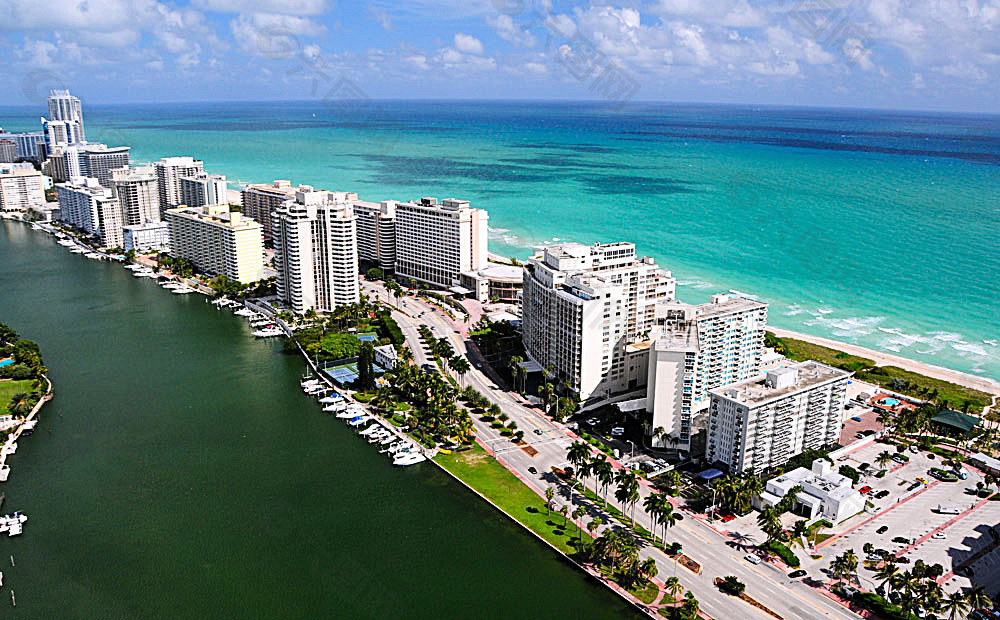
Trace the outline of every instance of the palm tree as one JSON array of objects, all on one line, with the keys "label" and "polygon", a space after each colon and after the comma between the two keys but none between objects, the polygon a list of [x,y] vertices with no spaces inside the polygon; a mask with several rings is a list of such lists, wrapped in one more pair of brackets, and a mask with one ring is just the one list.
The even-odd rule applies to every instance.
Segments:
[{"label": "palm tree", "polygon": [[544,494],[546,499],[547,514],[549,514],[551,510],[551,504],[555,494],[554,488],[552,486],[548,486],[545,490]]},{"label": "palm tree", "polygon": [[559,510],[559,511],[564,517],[564,530],[568,524],[568,520],[569,508],[567,504],[563,504]]},{"label": "palm tree", "polygon": [[577,522],[578,534],[578,539],[582,539],[582,528],[580,524],[580,518],[586,514],[586,509],[582,505],[578,505],[571,515],[573,519]]},{"label": "palm tree", "polygon": [[700,605],[699,603],[691,591],[686,591],[684,598],[684,602],[682,606],[682,610],[686,617],[692,619],[696,618],[700,609]]},{"label": "palm tree", "polygon": [[892,461],[892,454],[887,451],[883,451],[878,454],[875,460],[876,464],[878,464],[880,468],[884,469],[888,463]]},{"label": "palm tree", "polygon": [[993,608],[993,603],[989,596],[986,592],[983,586],[975,586],[970,592],[966,594],[966,598],[969,604],[972,608]]},{"label": "palm tree", "polygon": [[601,486],[602,498],[606,507],[607,504],[607,489],[610,484],[614,482],[614,468],[612,464],[603,457],[598,457],[592,468],[593,473],[597,478]]},{"label": "palm tree", "polygon": [[[621,504],[624,512],[633,507],[639,498],[638,489],[638,482],[634,474],[630,470],[621,469],[615,477],[615,481],[618,487],[615,492],[615,496]],[[635,529],[635,523],[630,510],[630,519],[632,522],[632,528]]]},{"label": "palm tree", "polygon": [[572,443],[567,450],[567,458],[574,467],[574,469],[579,470],[582,464],[586,462],[589,459],[591,452],[587,444],[578,441]]},{"label": "palm tree", "polygon": [[517,379],[520,369],[519,364],[524,361],[522,357],[518,356],[513,356],[509,359],[508,366],[511,372],[514,390],[517,391]]},{"label": "palm tree", "polygon": [[389,413],[395,404],[392,398],[392,391],[388,388],[382,388],[377,390],[371,401],[372,405],[384,413]]},{"label": "palm tree", "polygon": [[669,595],[675,599],[678,599],[684,590],[677,577],[673,576],[667,578],[664,584],[664,589]]},{"label": "palm tree", "polygon": [[835,559],[831,566],[836,577],[841,578],[848,579],[856,574],[858,564],[858,560],[857,556],[853,550],[849,549]]},{"label": "palm tree", "polygon": [[757,523],[768,537],[767,540],[769,543],[777,539],[782,531],[779,513],[772,506],[766,506],[759,513],[757,519]]},{"label": "palm tree", "polygon": [[591,533],[595,533],[603,524],[603,520],[599,517],[595,517],[594,519],[590,520],[587,524],[587,528]]},{"label": "palm tree", "polygon": [[956,591],[946,596],[942,602],[942,610],[948,614],[949,620],[957,620],[964,617],[970,608],[969,603],[965,595],[960,591]]},{"label": "palm tree", "polygon": [[463,383],[464,376],[471,368],[470,363],[465,358],[459,357],[450,362],[450,368],[459,376],[459,380],[464,387],[464,381]]},{"label": "palm tree", "polygon": [[804,548],[805,546],[804,537],[808,531],[808,525],[806,519],[801,519],[794,522],[790,531],[791,535],[790,544],[794,545],[796,544]]},{"label": "palm tree", "polygon": [[543,400],[544,411],[548,414],[549,403],[552,397],[555,392],[555,388],[553,384],[549,382],[547,382],[538,387],[538,394]]},{"label": "palm tree", "polygon": [[652,558],[648,558],[643,561],[639,567],[639,572],[647,581],[657,577],[658,571],[655,560]]},{"label": "palm tree", "polygon": [[882,425],[882,426],[885,431],[893,420],[893,415],[888,411],[880,411],[877,417],[877,422]]},{"label": "palm tree", "polygon": [[666,499],[664,495],[657,493],[652,493],[646,497],[643,503],[643,508],[652,519],[654,526],[653,530],[654,544],[656,535],[657,527],[660,523],[660,518],[663,511],[663,506]]}]

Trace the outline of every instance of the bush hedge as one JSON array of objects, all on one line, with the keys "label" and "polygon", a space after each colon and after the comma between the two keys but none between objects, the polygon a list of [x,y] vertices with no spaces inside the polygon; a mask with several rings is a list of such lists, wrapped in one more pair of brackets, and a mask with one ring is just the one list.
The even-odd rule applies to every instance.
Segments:
[{"label": "bush hedge", "polygon": [[919,620],[919,618],[911,612],[904,616],[902,608],[894,604],[882,597],[872,592],[860,592],[854,595],[853,600],[858,605],[878,616],[886,620]]},{"label": "bush hedge", "polygon": [[796,555],[784,544],[778,541],[772,541],[763,547],[781,558],[784,563],[790,567],[795,568],[800,567],[800,562]]}]

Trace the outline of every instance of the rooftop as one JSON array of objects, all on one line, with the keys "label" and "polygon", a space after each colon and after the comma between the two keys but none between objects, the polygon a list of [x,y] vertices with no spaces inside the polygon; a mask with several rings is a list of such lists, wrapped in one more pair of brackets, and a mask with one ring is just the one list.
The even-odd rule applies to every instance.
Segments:
[{"label": "rooftop", "polygon": [[954,428],[962,432],[967,433],[977,427],[982,421],[980,418],[960,412],[952,410],[944,410],[930,420],[933,422]]},{"label": "rooftop", "polygon": [[[714,396],[719,396],[751,407],[755,407],[800,391],[808,389],[830,382],[851,377],[850,372],[828,366],[815,361],[805,361],[760,375],[744,381],[720,387],[709,391]],[[794,370],[795,378],[789,377]],[[775,377],[782,380],[775,381]]]},{"label": "rooftop", "polygon": [[725,294],[713,295],[712,301],[696,306],[696,318],[708,318],[734,312],[767,308],[767,304],[762,302],[744,297]]},{"label": "rooftop", "polygon": [[664,351],[673,350],[683,350],[698,351],[699,344],[697,324],[692,321],[681,321],[656,328],[651,334],[651,338],[655,343],[654,350]]}]

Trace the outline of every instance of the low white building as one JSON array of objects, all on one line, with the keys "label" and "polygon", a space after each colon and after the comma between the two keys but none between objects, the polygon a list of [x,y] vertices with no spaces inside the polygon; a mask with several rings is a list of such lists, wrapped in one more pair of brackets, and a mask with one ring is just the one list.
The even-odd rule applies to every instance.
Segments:
[{"label": "low white building", "polygon": [[496,263],[488,263],[488,265],[477,271],[464,272],[460,274],[460,286],[473,292],[469,295],[482,303],[494,302],[499,303],[518,304],[523,282],[523,267]]},{"label": "low white building", "polygon": [[763,492],[760,497],[760,504],[774,506],[780,502],[788,492],[797,486],[801,487],[801,491],[796,494],[792,512],[811,521],[825,519],[836,525],[864,510],[867,499],[852,487],[852,480],[832,470],[831,463],[822,457],[813,461],[811,469],[799,468],[767,481]]},{"label": "low white building", "polygon": [[22,213],[33,207],[45,205],[43,175],[30,164],[0,163],[0,211]]},{"label": "low white building", "polygon": [[396,350],[392,344],[377,346],[373,348],[374,352],[374,364],[385,370],[391,370],[395,368],[398,362]]},{"label": "low white building", "polygon": [[122,227],[124,251],[134,251],[139,253],[152,251],[161,252],[170,252],[170,230],[168,222],[163,221]]}]

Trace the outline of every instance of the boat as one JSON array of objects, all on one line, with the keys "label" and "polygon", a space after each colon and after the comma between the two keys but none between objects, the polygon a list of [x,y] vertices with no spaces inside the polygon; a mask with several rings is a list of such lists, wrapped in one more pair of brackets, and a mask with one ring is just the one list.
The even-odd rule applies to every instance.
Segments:
[{"label": "boat", "polygon": [[9,476],[10,472],[10,466],[4,464],[0,469],[0,482],[6,482]]},{"label": "boat", "polygon": [[335,393],[328,396],[321,398],[318,402],[321,404],[328,404],[339,403],[345,399],[338,394]]},{"label": "boat", "polygon": [[14,537],[22,534],[23,530],[23,524],[15,521],[10,524],[8,532],[8,537]]},{"label": "boat", "polygon": [[356,427],[362,425],[370,419],[368,416],[358,416],[348,421],[348,424],[353,427]]},{"label": "boat", "polygon": [[224,297],[220,297],[211,301],[212,304],[217,306],[221,306],[226,304],[230,301],[228,299]]},{"label": "boat", "polygon": [[96,253],[88,253],[84,255],[86,258],[96,260],[102,260],[105,258],[102,254]]},{"label": "boat", "polygon": [[346,406],[342,403],[338,403],[336,404],[328,405],[323,407],[323,411],[329,413],[333,413],[346,410]]},{"label": "boat", "polygon": [[983,342],[984,343],[995,347],[998,346],[998,341],[995,339],[984,339]]},{"label": "boat", "polygon": [[390,436],[386,438],[381,441],[381,445],[387,446],[396,441],[397,439],[395,435],[394,434],[390,434]]},{"label": "boat", "polygon": [[0,588],[2,588],[3,582],[3,573],[4,572],[0,571]]},{"label": "boat", "polygon": [[238,316],[249,317],[253,315],[253,311],[245,307],[235,311],[234,314]]},{"label": "boat", "polygon": [[366,436],[370,435],[377,432],[381,430],[386,430],[382,426],[377,424],[373,424],[373,425],[359,432],[359,435]]},{"label": "boat", "polygon": [[266,338],[284,336],[284,331],[278,328],[271,328],[252,332],[252,336],[253,335],[258,338]]},{"label": "boat", "polygon": [[181,284],[172,290],[172,294],[190,294],[196,292],[195,289],[189,287],[185,285]]},{"label": "boat", "polygon": [[358,416],[358,412],[355,410],[349,408],[337,414],[336,417],[342,419],[352,419]]},{"label": "boat", "polygon": [[393,466],[407,466],[419,463],[426,460],[426,458],[423,454],[417,453],[408,453],[393,459]]}]

